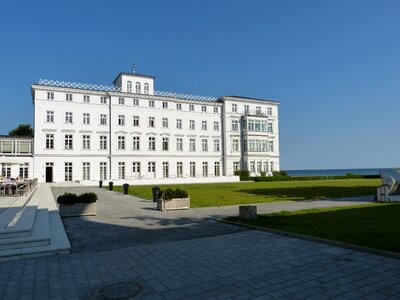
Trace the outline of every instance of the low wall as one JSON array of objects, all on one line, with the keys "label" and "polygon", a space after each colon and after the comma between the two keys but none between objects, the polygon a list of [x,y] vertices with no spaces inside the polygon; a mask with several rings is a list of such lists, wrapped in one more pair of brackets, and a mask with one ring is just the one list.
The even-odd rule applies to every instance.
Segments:
[{"label": "low wall", "polygon": [[[157,179],[159,178],[149,179],[119,179],[111,180],[115,185],[121,185],[125,183],[132,185],[151,185],[174,184],[183,184],[206,183],[221,183],[238,182],[240,181],[239,176],[222,176],[220,177],[207,177],[195,178],[191,177],[189,178],[165,178]],[[87,180],[83,181],[80,181],[80,184],[87,186],[98,186],[98,181]],[[110,180],[105,180],[103,183],[103,187],[107,187]]]}]

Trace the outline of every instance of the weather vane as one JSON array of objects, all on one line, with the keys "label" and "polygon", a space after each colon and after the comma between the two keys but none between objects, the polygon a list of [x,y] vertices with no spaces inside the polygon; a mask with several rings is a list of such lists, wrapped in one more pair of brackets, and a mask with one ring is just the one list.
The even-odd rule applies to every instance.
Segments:
[{"label": "weather vane", "polygon": [[132,73],[134,74],[136,72],[135,68],[136,68],[134,60],[134,59],[133,57],[132,64]]}]

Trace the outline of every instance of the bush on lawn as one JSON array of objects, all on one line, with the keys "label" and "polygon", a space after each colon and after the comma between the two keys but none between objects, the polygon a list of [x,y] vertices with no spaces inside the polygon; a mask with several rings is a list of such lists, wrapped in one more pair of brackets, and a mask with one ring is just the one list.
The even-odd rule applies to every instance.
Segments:
[{"label": "bush on lawn", "polygon": [[238,170],[234,172],[234,176],[235,175],[240,177],[240,181],[250,180],[251,179],[250,176],[250,171],[248,170]]},{"label": "bush on lawn", "polygon": [[67,204],[86,203],[93,203],[97,201],[97,195],[94,193],[83,193],[79,195],[79,196],[73,193],[69,193],[67,192],[62,195],[61,195],[57,198],[57,202],[60,204]]},{"label": "bush on lawn", "polygon": [[188,193],[184,190],[177,188],[176,190],[170,189],[172,188],[168,188],[163,191],[161,189],[160,192],[158,194],[159,200],[162,196],[164,200],[170,200],[176,198],[187,198],[189,197]]},{"label": "bush on lawn", "polygon": [[284,177],[288,176],[288,173],[286,171],[280,170],[282,171],[273,171],[273,173],[272,173],[274,177]]}]

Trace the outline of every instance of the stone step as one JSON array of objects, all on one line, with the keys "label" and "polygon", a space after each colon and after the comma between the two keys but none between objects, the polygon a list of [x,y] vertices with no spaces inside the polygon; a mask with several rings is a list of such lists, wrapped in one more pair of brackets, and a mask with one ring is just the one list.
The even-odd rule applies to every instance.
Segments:
[{"label": "stone step", "polygon": [[30,236],[32,230],[35,217],[39,201],[33,197],[35,191],[31,191],[27,196],[21,196],[14,202],[0,215],[0,239],[6,238]]},{"label": "stone step", "polygon": [[49,256],[54,255],[65,254],[69,254],[71,246],[68,239],[66,234],[60,217],[57,212],[52,212],[54,213],[49,213],[50,235],[50,241],[49,245],[29,247],[13,249],[1,250],[0,253],[0,261],[13,260],[34,257]]},{"label": "stone step", "polygon": [[33,227],[30,236],[24,237],[20,237],[6,238],[0,239],[0,257],[1,255],[1,250],[29,247],[44,246],[49,245],[50,242],[49,213],[47,209],[39,209],[36,214]]}]

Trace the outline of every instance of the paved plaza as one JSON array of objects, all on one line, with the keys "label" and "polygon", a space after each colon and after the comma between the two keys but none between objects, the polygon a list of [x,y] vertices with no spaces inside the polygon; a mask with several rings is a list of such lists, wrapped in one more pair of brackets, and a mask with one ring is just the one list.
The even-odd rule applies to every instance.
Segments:
[{"label": "paved plaza", "polygon": [[[53,190],[56,196],[64,191],[77,192],[95,190],[99,195],[99,209],[97,217],[69,218],[63,220],[73,248],[72,254],[19,260],[0,263],[0,299],[108,299],[122,299],[124,293],[131,295],[131,299],[352,299],[400,299],[400,260],[360,252],[255,230],[250,230],[217,222],[212,218],[237,214],[238,207],[229,207],[158,213],[153,209],[155,205],[149,201],[104,190],[83,187],[79,188],[57,188]],[[370,203],[371,198],[359,199],[273,203],[258,205],[259,212]]]}]

